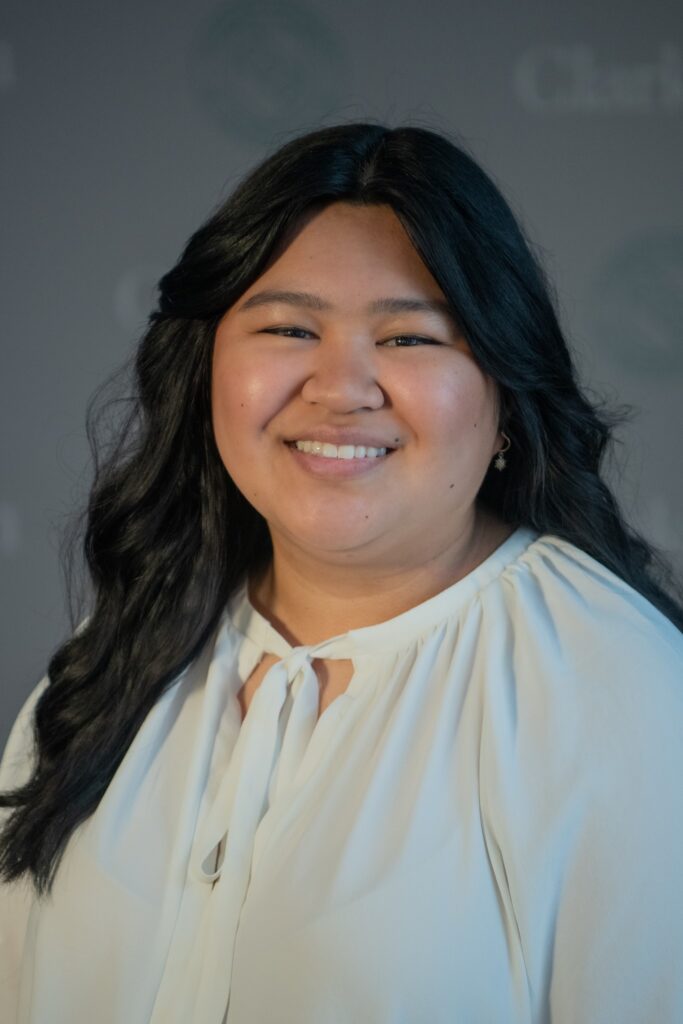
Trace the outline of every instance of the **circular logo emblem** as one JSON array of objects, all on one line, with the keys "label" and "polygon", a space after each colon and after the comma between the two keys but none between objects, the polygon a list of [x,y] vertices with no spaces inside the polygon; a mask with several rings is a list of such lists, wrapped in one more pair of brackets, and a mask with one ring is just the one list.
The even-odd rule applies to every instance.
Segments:
[{"label": "circular logo emblem", "polygon": [[293,0],[238,0],[215,11],[203,27],[189,52],[189,76],[193,92],[222,130],[247,142],[261,144],[264,139],[298,125],[319,121],[336,107],[345,90],[347,61],[337,33],[313,10]]},{"label": "circular logo emblem", "polygon": [[604,345],[608,354],[625,368],[638,374],[667,375],[683,372],[683,231],[654,230],[634,237],[623,245],[600,269],[590,287],[589,302],[589,315],[600,343]]}]

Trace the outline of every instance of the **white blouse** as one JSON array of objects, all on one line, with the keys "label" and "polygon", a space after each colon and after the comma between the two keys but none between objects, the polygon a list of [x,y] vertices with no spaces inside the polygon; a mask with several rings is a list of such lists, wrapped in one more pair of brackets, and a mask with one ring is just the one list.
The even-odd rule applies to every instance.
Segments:
[{"label": "white blouse", "polygon": [[[565,541],[521,528],[463,579],[400,616],[311,646],[292,647],[249,603],[245,585],[233,596],[213,642],[157,703],[137,735],[95,813],[72,836],[49,899],[35,901],[27,885],[0,886],[0,1020],[25,1024],[483,1024],[673,1024],[683,1019],[683,635],[641,596],[585,553]],[[30,719],[38,688],[17,720],[2,764],[0,787],[14,786],[30,770]],[[313,657],[351,659],[355,672],[348,688],[318,716],[318,683],[310,661]],[[256,691],[242,725],[237,693],[266,651],[279,657]]]}]

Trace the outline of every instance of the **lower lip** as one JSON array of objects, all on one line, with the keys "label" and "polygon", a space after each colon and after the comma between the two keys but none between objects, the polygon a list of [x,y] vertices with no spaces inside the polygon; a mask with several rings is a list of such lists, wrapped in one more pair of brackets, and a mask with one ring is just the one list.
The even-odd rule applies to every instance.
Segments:
[{"label": "lower lip", "polygon": [[348,459],[334,458],[329,458],[304,452],[292,445],[286,445],[295,460],[303,469],[317,476],[329,478],[344,478],[361,476],[370,473],[384,465],[391,456],[395,450],[389,451],[383,456]]}]

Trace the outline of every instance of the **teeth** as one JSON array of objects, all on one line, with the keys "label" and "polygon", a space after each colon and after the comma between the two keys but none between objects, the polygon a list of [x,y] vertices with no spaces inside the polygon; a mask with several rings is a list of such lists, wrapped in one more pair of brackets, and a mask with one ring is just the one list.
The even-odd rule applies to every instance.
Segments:
[{"label": "teeth", "polygon": [[299,440],[294,443],[297,449],[304,452],[327,458],[336,458],[349,460],[363,458],[373,458],[386,455],[388,449],[383,447],[378,448],[370,446],[336,445],[313,440]]}]

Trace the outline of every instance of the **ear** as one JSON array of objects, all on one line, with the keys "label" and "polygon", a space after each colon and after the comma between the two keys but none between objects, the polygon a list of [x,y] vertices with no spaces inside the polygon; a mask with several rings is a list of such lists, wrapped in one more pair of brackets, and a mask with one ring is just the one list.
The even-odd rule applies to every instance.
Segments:
[{"label": "ear", "polygon": [[506,442],[502,433],[510,434],[507,428],[509,417],[508,404],[505,395],[501,393],[500,388],[496,387],[495,393],[496,403],[496,414],[498,421],[498,429],[494,439],[491,459],[495,456],[501,448],[505,447]]},{"label": "ear", "polygon": [[499,427],[499,429],[495,436],[493,446],[491,453],[491,457],[492,459],[503,446],[504,446],[505,442],[502,433],[502,431]]}]

